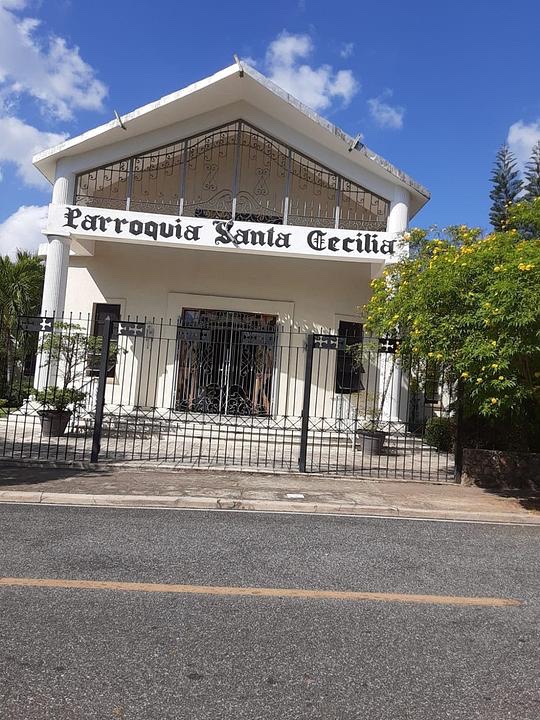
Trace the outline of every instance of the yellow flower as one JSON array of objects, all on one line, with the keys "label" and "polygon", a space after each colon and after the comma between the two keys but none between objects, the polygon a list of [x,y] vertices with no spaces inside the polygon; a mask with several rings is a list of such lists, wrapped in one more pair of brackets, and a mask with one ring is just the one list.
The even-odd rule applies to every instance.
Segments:
[{"label": "yellow flower", "polygon": [[492,397],[490,400],[492,404],[496,404],[498,402],[497,398]]},{"label": "yellow flower", "polygon": [[440,353],[436,353],[436,354],[435,358],[439,360],[442,359],[443,355]]},{"label": "yellow flower", "polygon": [[433,357],[433,352],[429,352],[428,355],[428,357]]},{"label": "yellow flower", "polygon": [[476,380],[476,383],[479,384],[483,382],[483,378],[482,377],[478,377]]},{"label": "yellow flower", "polygon": [[498,375],[498,380],[500,381],[504,380],[504,376],[500,375],[499,377]]},{"label": "yellow flower", "polygon": [[502,266],[499,265],[494,267],[494,272],[496,272],[497,273],[502,271]]},{"label": "yellow flower", "polygon": [[492,346],[496,346],[496,341],[494,340],[492,340],[491,343]]},{"label": "yellow flower", "polygon": [[498,368],[498,364],[496,363],[494,363],[490,366],[494,369],[497,369]]},{"label": "yellow flower", "polygon": [[466,371],[465,371],[461,373],[461,378],[465,379],[469,378],[470,374]]}]

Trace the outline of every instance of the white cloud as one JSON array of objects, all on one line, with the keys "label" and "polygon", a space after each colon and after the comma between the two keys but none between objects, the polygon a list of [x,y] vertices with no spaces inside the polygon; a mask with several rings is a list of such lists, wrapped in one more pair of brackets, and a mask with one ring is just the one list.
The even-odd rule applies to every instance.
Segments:
[{"label": "white cloud", "polygon": [[310,56],[314,49],[313,41],[308,34],[292,34],[284,31],[269,45],[266,55],[266,66],[271,80],[288,92],[315,110],[327,109],[336,100],[341,100],[344,104],[348,104],[359,89],[359,84],[351,70],[340,70],[336,72],[331,66],[325,64],[318,67],[314,67],[305,62],[300,62]]},{"label": "white cloud", "polygon": [[46,206],[21,206],[19,209],[0,224],[0,254],[14,256],[17,249],[33,251],[37,250],[40,243],[45,241],[41,231],[46,226],[48,207]]},{"label": "white cloud", "polygon": [[352,42],[347,42],[342,45],[340,52],[340,56],[345,59],[351,57],[354,51],[354,43]]},{"label": "white cloud", "polygon": [[256,67],[257,65],[257,61],[254,57],[250,56],[244,56],[240,58],[243,63],[252,67]]},{"label": "white cloud", "polygon": [[0,0],[0,8],[3,7],[9,9],[14,9],[19,10],[24,8],[28,4],[26,0]]},{"label": "white cloud", "polygon": [[372,98],[367,101],[370,113],[372,117],[379,127],[389,129],[401,129],[403,125],[403,121],[405,110],[402,106],[392,105],[386,100],[392,96],[392,90],[387,90],[376,98]]},{"label": "white cloud", "polygon": [[72,118],[74,109],[100,110],[107,92],[106,86],[96,78],[94,69],[82,59],[78,47],[69,47],[65,39],[54,35],[44,38],[42,33],[38,38],[39,20],[28,17],[20,17],[11,11],[24,9],[26,3],[22,0],[0,0],[0,90],[4,96],[27,94],[39,103],[42,108],[58,119],[65,120]]},{"label": "white cloud", "polygon": [[540,119],[535,122],[527,123],[520,120],[510,126],[507,139],[508,144],[511,150],[514,154],[521,168],[527,163],[530,157],[532,148],[540,139]]},{"label": "white cloud", "polygon": [[31,160],[33,155],[43,149],[57,144],[65,140],[67,136],[59,133],[43,132],[13,116],[0,117],[0,168],[3,163],[11,163],[15,165],[18,174],[25,184],[42,189],[49,188],[49,184],[33,166]]}]

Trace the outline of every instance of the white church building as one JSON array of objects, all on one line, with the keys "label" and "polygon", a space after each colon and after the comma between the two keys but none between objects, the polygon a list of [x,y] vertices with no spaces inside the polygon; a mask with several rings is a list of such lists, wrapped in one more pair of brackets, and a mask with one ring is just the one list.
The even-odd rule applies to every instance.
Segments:
[{"label": "white church building", "polygon": [[[306,364],[299,353],[311,333],[319,343],[331,336],[347,337],[356,342],[363,338],[361,308],[370,296],[370,283],[388,263],[394,262],[407,250],[401,238],[410,220],[429,199],[428,191],[400,170],[327,121],[246,64],[237,64],[37,155],[32,162],[52,184],[52,196],[41,254],[47,258],[41,316],[89,318],[90,333],[99,334],[107,316],[115,323],[114,336],[120,347],[115,366],[109,373],[106,403],[127,408],[159,408],[161,413],[214,413],[221,416],[300,417]],[[344,396],[350,409],[351,397],[383,381],[364,366],[352,371],[350,359],[344,352],[330,354],[312,370],[311,414],[325,418],[342,414]],[[400,420],[400,379],[397,374],[384,407],[387,420]],[[119,337],[118,321],[140,322],[141,339]],[[339,381],[346,367],[350,380]]]}]

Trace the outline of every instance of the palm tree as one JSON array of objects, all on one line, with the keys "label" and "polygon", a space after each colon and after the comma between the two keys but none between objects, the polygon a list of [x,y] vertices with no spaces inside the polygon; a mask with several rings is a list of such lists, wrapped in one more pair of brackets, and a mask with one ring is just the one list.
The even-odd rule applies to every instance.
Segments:
[{"label": "palm tree", "polygon": [[6,389],[10,389],[12,378],[12,372],[15,361],[22,361],[32,339],[24,336],[17,340],[17,330],[18,318],[22,315],[38,315],[40,306],[43,286],[44,270],[44,264],[36,255],[25,251],[17,250],[14,260],[7,256],[0,257],[0,381],[3,397]]}]

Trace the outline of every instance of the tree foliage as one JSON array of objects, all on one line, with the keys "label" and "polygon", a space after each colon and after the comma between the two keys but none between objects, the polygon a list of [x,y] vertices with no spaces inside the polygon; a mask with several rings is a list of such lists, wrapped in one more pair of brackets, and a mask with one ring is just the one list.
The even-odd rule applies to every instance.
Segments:
[{"label": "tree foliage", "polygon": [[525,192],[523,198],[524,200],[531,201],[540,196],[540,139],[532,149],[531,155],[530,159],[525,168],[524,176],[525,176],[524,188]]},{"label": "tree foliage", "polygon": [[[538,410],[540,406],[540,197],[531,203],[520,203],[509,210],[507,230],[481,237],[480,231],[463,226],[422,243],[416,256],[387,267],[382,277],[372,282],[373,296],[366,308],[368,317],[367,328],[379,334],[398,335],[402,340],[400,350],[402,356],[440,363],[452,368],[453,378],[462,380],[470,412],[494,418]],[[536,237],[525,240],[518,228],[524,224],[537,228]],[[423,235],[423,231],[415,230],[412,234]]]},{"label": "tree foliage", "polygon": [[44,266],[41,260],[35,255],[22,251],[17,251],[14,261],[8,256],[0,257],[0,391],[4,394],[12,384],[11,373],[16,363],[21,364],[32,343],[35,339],[30,338],[25,334],[17,334],[17,328],[18,320],[21,315],[35,315],[39,313],[43,286],[44,272]]},{"label": "tree foliage", "polygon": [[497,153],[494,167],[491,175],[492,189],[489,195],[492,201],[492,204],[489,217],[493,226],[496,231],[504,230],[508,219],[509,206],[515,201],[522,189],[522,183],[520,179],[515,158],[507,144],[504,144]]}]

